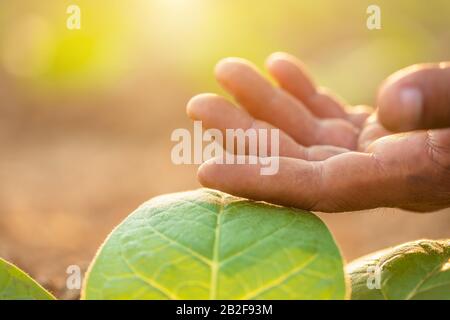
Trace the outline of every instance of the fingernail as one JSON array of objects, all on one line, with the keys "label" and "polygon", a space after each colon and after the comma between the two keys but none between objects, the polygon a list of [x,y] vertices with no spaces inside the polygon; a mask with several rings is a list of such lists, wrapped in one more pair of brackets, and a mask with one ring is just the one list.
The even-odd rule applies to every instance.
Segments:
[{"label": "fingernail", "polygon": [[423,94],[419,89],[415,88],[404,88],[400,93],[400,104],[399,108],[404,119],[403,119],[405,124],[409,129],[413,129],[417,128],[420,123],[421,118],[423,113]]}]

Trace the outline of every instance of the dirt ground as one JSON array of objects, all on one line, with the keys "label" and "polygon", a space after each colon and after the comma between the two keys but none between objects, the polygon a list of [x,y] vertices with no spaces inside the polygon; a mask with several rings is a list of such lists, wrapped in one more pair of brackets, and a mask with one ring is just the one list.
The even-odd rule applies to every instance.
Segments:
[{"label": "dirt ground", "polygon": [[[58,297],[64,299],[78,299],[79,290],[65,290],[66,270],[69,265],[78,265],[85,271],[100,244],[112,229],[142,202],[156,195],[200,187],[195,177],[196,166],[175,166],[170,160],[171,141],[170,134],[174,128],[191,126],[184,114],[184,105],[190,94],[182,92],[174,98],[170,91],[158,93],[158,100],[153,101],[133,91],[132,83],[126,87],[127,94],[116,93],[105,99],[92,102],[90,98],[47,101],[48,109],[37,109],[27,100],[7,100],[0,109],[0,256],[13,262],[29,273]],[[448,238],[450,227],[450,210],[429,214],[414,214],[391,209],[380,209],[367,212],[321,215],[331,229],[348,261],[377,249],[420,238]],[[3,101],[11,95],[4,86],[0,96]],[[71,105],[82,106],[96,104],[95,110],[71,107]]]}]

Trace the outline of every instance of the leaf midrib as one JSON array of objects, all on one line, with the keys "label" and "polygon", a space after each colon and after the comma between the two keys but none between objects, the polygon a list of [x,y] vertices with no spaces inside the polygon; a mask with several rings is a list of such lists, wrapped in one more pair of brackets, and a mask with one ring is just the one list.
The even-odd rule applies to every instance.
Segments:
[{"label": "leaf midrib", "polygon": [[221,201],[219,210],[217,213],[214,242],[213,253],[211,264],[211,272],[210,293],[210,297],[209,295],[210,300],[215,300],[217,296],[218,278],[219,264],[219,252],[220,244],[221,218],[223,214],[225,205],[223,197],[221,197]]}]

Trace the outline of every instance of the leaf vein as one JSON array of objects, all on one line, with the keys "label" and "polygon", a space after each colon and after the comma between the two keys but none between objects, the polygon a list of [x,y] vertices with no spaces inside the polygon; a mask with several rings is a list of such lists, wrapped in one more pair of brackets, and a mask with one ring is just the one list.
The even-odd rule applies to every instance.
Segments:
[{"label": "leaf vein", "polygon": [[309,265],[318,257],[318,253],[316,253],[313,255],[303,263],[300,265],[296,267],[289,272],[269,282],[267,285],[257,289],[251,292],[246,294],[245,296],[240,299],[244,300],[248,300],[253,299],[259,295],[281,284],[286,281],[291,277],[297,274],[302,271]]}]

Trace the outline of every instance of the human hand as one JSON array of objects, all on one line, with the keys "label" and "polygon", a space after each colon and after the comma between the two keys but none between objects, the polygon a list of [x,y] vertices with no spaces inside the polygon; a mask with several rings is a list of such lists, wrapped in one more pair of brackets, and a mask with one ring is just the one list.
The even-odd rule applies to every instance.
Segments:
[{"label": "human hand", "polygon": [[[252,65],[241,59],[232,58],[221,61],[216,68],[216,78],[246,111],[239,109],[223,98],[215,95],[198,95],[188,103],[188,113],[191,118],[202,121],[205,127],[223,130],[230,128],[280,128],[280,168],[277,174],[270,176],[260,176],[260,165],[250,164],[215,164],[214,160],[204,163],[199,169],[199,181],[206,186],[244,197],[312,210],[328,212],[350,211],[379,207],[398,207],[415,211],[431,211],[450,206],[450,129],[425,130],[393,135],[384,126],[393,131],[450,127],[450,69],[448,64],[415,66],[396,73],[385,82],[378,95],[379,121],[375,112],[371,115],[366,111],[356,113],[347,111],[344,104],[330,94],[316,87],[300,62],[285,54],[275,54],[268,58],[267,66],[270,73],[277,81],[280,87],[274,87],[258,73]],[[419,115],[414,117],[412,109],[419,110]],[[399,99],[409,104],[405,106]]]}]

